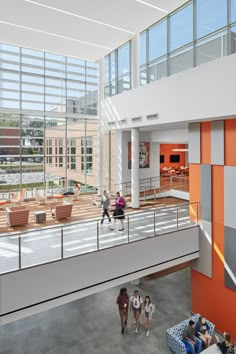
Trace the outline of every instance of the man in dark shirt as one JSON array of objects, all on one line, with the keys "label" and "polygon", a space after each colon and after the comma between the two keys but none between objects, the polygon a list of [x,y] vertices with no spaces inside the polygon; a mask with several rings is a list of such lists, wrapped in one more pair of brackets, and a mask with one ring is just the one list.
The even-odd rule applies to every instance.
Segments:
[{"label": "man in dark shirt", "polygon": [[193,321],[191,320],[190,319],[188,326],[184,329],[183,336],[183,342],[188,344],[190,348],[192,354],[200,353],[201,351],[202,344],[201,340],[194,335],[195,331],[195,325]]}]

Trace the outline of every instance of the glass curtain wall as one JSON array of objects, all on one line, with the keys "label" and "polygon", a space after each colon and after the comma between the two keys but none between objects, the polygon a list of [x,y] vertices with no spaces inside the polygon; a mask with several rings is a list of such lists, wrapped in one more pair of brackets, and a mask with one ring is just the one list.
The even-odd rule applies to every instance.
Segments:
[{"label": "glass curtain wall", "polygon": [[82,190],[90,186],[95,186],[97,182],[96,170],[97,142],[97,112],[98,90],[98,64],[94,63],[18,47],[0,44],[0,193],[0,197],[5,198],[9,197],[9,193],[24,188],[28,189],[28,197],[32,196],[33,187],[38,187],[49,194],[67,190],[79,182],[82,186]]},{"label": "glass curtain wall", "polygon": [[201,64],[236,52],[236,0],[194,0],[189,2],[140,34],[140,85],[144,85],[149,82],[162,78]]},{"label": "glass curtain wall", "polygon": [[104,59],[104,94],[105,98],[127,91],[131,89],[131,45],[130,41],[125,44],[119,48],[107,55]]}]

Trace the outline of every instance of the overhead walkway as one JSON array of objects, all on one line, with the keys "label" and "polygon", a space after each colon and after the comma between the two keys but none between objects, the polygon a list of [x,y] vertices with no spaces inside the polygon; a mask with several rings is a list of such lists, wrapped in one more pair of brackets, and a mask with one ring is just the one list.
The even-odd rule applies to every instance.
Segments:
[{"label": "overhead walkway", "polygon": [[134,212],[127,215],[125,222],[125,231],[118,232],[119,224],[115,230],[110,230],[108,223],[100,226],[100,220],[70,223],[60,227],[51,227],[10,235],[2,236],[0,240],[0,317],[2,323],[60,304],[146,275],[199,257],[198,203],[175,206],[171,206]]}]

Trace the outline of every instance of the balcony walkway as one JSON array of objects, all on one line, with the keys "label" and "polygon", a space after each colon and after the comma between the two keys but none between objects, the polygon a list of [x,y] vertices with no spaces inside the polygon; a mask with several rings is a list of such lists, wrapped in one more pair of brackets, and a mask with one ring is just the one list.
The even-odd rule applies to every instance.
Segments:
[{"label": "balcony walkway", "polygon": [[[67,258],[115,246],[161,234],[186,228],[195,225],[190,219],[189,214],[189,205],[182,200],[171,198],[166,198],[165,203],[144,206],[138,211],[126,209],[125,231],[119,232],[120,225],[118,220],[115,229],[110,231],[110,225],[106,219],[102,226],[99,218],[103,210],[92,204],[92,200],[88,200],[88,196],[84,195],[78,201],[74,202],[73,213],[72,219],[63,223],[54,220],[49,213],[49,206],[38,207],[35,202],[27,203],[31,211],[29,224],[25,227],[10,228],[6,226],[4,210],[0,213],[1,223],[1,229],[7,233],[1,233],[0,246],[0,274],[15,270],[49,262],[63,258]],[[33,213],[36,209],[47,211],[47,224],[36,224],[33,218]],[[178,213],[176,207],[178,204]]]}]

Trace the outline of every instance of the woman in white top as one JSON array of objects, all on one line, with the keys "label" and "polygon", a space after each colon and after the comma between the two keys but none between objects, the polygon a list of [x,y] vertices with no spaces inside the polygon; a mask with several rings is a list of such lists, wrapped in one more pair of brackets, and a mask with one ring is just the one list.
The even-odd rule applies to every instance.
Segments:
[{"label": "woman in white top", "polygon": [[142,312],[142,307],[143,301],[140,295],[139,294],[138,290],[135,290],[133,295],[131,296],[130,303],[130,311],[133,310],[134,318],[134,322],[136,325],[135,333],[137,333],[139,330],[140,320],[139,320],[141,312]]},{"label": "woman in white top", "polygon": [[146,336],[149,336],[150,327],[152,318],[152,316],[155,310],[155,306],[154,305],[151,301],[149,296],[146,296],[145,299],[143,306],[144,316],[145,320],[146,332]]}]

